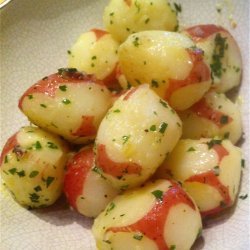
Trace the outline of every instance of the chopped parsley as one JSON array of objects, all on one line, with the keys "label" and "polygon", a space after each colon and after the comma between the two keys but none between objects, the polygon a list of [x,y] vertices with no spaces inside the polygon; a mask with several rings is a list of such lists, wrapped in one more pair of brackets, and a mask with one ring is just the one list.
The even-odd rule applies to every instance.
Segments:
[{"label": "chopped parsley", "polygon": [[43,180],[46,184],[47,189],[48,188],[54,180],[56,178],[54,177],[48,176],[47,179]]},{"label": "chopped parsley", "polygon": [[156,131],[156,125],[153,125],[150,127],[150,131]]},{"label": "chopped parsley", "polygon": [[132,237],[137,240],[142,240],[143,236],[144,235],[138,234],[136,234]]},{"label": "chopped parsley", "polygon": [[41,149],[42,147],[41,143],[38,141],[37,140],[35,144],[32,145],[35,147],[36,151],[37,150]]},{"label": "chopped parsley", "polygon": [[220,119],[220,123],[223,124],[227,124],[228,122],[228,116],[224,115],[222,115]]},{"label": "chopped parsley", "polygon": [[124,135],[123,137],[122,135],[123,144],[124,144],[129,140],[130,136],[131,135]]},{"label": "chopped parsley", "polygon": [[174,3],[174,5],[176,13],[177,14],[182,12],[182,8],[181,4]]},{"label": "chopped parsley", "polygon": [[117,109],[112,112],[116,113],[120,113],[120,109]]},{"label": "chopped parsley", "polygon": [[111,202],[106,210],[105,216],[106,215],[112,210],[115,208],[115,203],[113,202]]},{"label": "chopped parsley", "polygon": [[163,107],[168,108],[168,106],[166,102],[161,99],[160,100],[159,102],[162,104]]},{"label": "chopped parsley", "polygon": [[52,142],[47,142],[47,147],[51,148],[52,149],[58,149],[58,146]]},{"label": "chopped parsley", "polygon": [[93,57],[90,59],[95,60],[98,58],[96,56],[91,56]]},{"label": "chopped parsley", "polygon": [[150,20],[150,18],[148,18],[145,20],[145,24],[147,24]]},{"label": "chopped parsley", "polygon": [[66,85],[62,85],[58,87],[60,88],[59,89],[64,92],[67,90],[67,86]]},{"label": "chopped parsley", "polygon": [[134,42],[133,40],[133,45],[136,47],[140,46],[139,45],[139,37],[135,37]]},{"label": "chopped parsley", "polygon": [[245,200],[248,196],[248,194],[244,194],[246,195],[240,195],[239,198],[243,200]]},{"label": "chopped parsley", "polygon": [[67,50],[67,52],[70,56],[71,55],[71,51],[69,50]]},{"label": "chopped parsley", "polygon": [[8,157],[7,154],[4,158],[4,163],[8,163]]},{"label": "chopped parsley", "polygon": [[170,250],[175,250],[176,249],[176,245],[171,245],[170,248]]},{"label": "chopped parsley", "polygon": [[92,169],[92,171],[96,172],[98,174],[102,175],[103,172],[102,169],[96,166],[95,165]]},{"label": "chopped parsley", "polygon": [[31,195],[29,197],[31,201],[31,202],[38,203],[39,201],[40,196],[35,193],[28,194]]},{"label": "chopped parsley", "polygon": [[40,104],[41,107],[46,108],[48,107],[44,104]]},{"label": "chopped parsley", "polygon": [[16,174],[20,177],[24,177],[25,175],[25,171],[23,170],[18,172],[17,170]]},{"label": "chopped parsley", "polygon": [[213,171],[215,175],[215,176],[219,176],[220,172],[220,170],[219,166],[215,166],[213,169]]},{"label": "chopped parsley", "polygon": [[208,149],[214,148],[212,147],[215,145],[221,145],[222,141],[223,140],[217,139],[211,139],[210,141],[206,143],[208,145]]},{"label": "chopped parsley", "polygon": [[244,168],[245,166],[245,159],[241,159],[241,167]]},{"label": "chopped parsley", "polygon": [[165,131],[168,125],[167,123],[163,122],[162,122],[159,127],[159,132],[163,134],[164,134]]},{"label": "chopped parsley", "polygon": [[158,88],[159,86],[158,82],[156,80],[152,79],[151,84],[152,87]]},{"label": "chopped parsley", "polygon": [[77,69],[75,68],[59,68],[58,70],[58,74],[61,75],[63,75],[69,73],[76,73],[77,71]]},{"label": "chopped parsley", "polygon": [[225,133],[223,138],[226,139],[228,139],[230,135],[230,134],[231,133],[227,132]]},{"label": "chopped parsley", "polygon": [[135,0],[135,4],[134,2],[136,9],[137,7],[137,13],[141,12],[140,11],[141,6],[140,5],[137,1],[138,0]]},{"label": "chopped parsley", "polygon": [[28,95],[28,99],[33,99],[33,95],[29,94],[31,95]]},{"label": "chopped parsley", "polygon": [[38,186],[34,187],[34,190],[37,192],[41,191],[42,189],[39,184]]},{"label": "chopped parsley", "polygon": [[38,171],[32,171],[29,176],[31,178],[37,177],[36,176],[40,173]]},{"label": "chopped parsley", "polygon": [[9,169],[8,172],[10,172],[10,174],[14,175],[15,174],[17,169],[15,168],[11,168],[13,169]]},{"label": "chopped parsley", "polygon": [[62,100],[62,103],[66,105],[70,104],[72,102],[70,100],[65,98],[65,99]]},{"label": "chopped parsley", "polygon": [[188,152],[196,151],[194,147],[190,147],[187,151]]},{"label": "chopped parsley", "polygon": [[162,202],[163,198],[163,191],[159,190],[153,190],[155,191],[151,192],[155,197],[157,200],[161,200]]}]

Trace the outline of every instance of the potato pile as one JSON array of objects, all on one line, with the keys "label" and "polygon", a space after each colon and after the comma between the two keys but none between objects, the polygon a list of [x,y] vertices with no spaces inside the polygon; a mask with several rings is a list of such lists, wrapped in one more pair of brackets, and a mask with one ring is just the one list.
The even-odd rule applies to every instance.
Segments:
[{"label": "potato pile", "polygon": [[230,33],[222,27],[211,24],[194,26],[177,32],[178,14],[181,10],[181,6],[176,4],[172,6],[164,0],[111,0],[105,9],[103,18],[106,30],[94,29],[82,34],[68,52],[68,67],[60,68],[57,72],[45,77],[26,90],[19,100],[19,108],[28,118],[33,125],[22,128],[8,140],[2,151],[0,162],[2,179],[14,198],[22,205],[34,208],[44,207],[53,204],[63,191],[71,207],[84,216],[96,218],[93,227],[93,232],[98,249],[186,250],[190,248],[202,231],[202,218],[217,214],[234,204],[237,196],[240,182],[242,157],[240,148],[235,145],[242,136],[242,123],[239,107],[226,96],[225,92],[240,84],[242,69],[241,55],[236,42]]}]

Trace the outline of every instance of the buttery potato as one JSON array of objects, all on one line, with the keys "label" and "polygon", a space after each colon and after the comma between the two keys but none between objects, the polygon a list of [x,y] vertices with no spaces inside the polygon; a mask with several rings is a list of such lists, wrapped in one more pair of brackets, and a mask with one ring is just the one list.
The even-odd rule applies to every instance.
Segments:
[{"label": "buttery potato", "polygon": [[[210,69],[203,59],[203,51],[195,46],[192,40],[185,35],[173,32],[155,31],[145,31],[130,35],[126,41],[120,46],[118,51],[120,72],[118,78],[123,88],[127,88],[128,85],[137,86],[144,83],[150,84],[151,88],[162,98],[168,101],[171,107],[177,110],[184,110],[188,108],[198,101],[207,92],[211,85]],[[124,85],[124,78],[120,77],[124,75],[128,83]]]},{"label": "buttery potato", "polygon": [[210,91],[197,103],[187,110],[183,112],[178,112],[183,122],[183,138],[198,139],[202,137],[210,137],[219,136],[223,138],[227,138],[235,144],[240,138],[242,134],[242,123],[240,111],[238,105],[232,102],[223,94]]},{"label": "buttery potato", "polygon": [[99,124],[111,105],[111,94],[102,81],[96,80],[93,76],[80,73],[74,68],[69,68],[67,69],[59,69],[58,73],[46,77],[39,81],[28,89],[19,100],[19,107],[21,110],[29,119],[33,123],[44,129],[62,136],[71,142],[77,144],[86,143],[95,138]]},{"label": "buttery potato", "polygon": [[67,198],[70,205],[80,213],[86,216],[91,217],[96,217],[100,212],[104,210],[107,204],[118,194],[117,190],[112,187],[109,182],[102,178],[100,174],[95,171],[94,164],[94,153],[92,147],[83,148],[71,158],[67,164],[67,169],[64,182],[64,192]]},{"label": "buttery potato", "polygon": [[102,80],[108,88],[117,88],[119,84],[117,83],[116,76],[116,68],[118,61],[117,51],[118,49],[119,43],[113,39],[110,34],[103,30],[93,29],[90,31],[82,34],[68,52],[69,62],[68,64],[70,68],[75,68],[88,74],[92,74],[96,76],[96,78]]},{"label": "buttery potato", "polygon": [[111,0],[105,9],[103,17],[104,24],[106,28],[112,35],[117,41],[121,42],[125,41],[127,37],[131,34],[139,31],[148,30],[166,30],[173,31],[177,28],[178,24],[177,17],[175,12],[166,0],[159,0],[155,1],[147,0]]},{"label": "buttery potato", "polygon": [[242,72],[242,60],[240,51],[236,41],[230,33],[229,31],[220,26],[218,26],[211,24],[206,25],[199,25],[188,28],[182,32],[188,35],[193,39],[197,46],[205,52],[205,58],[207,62],[211,68],[213,83],[212,87],[219,92],[225,92],[236,86],[238,86],[240,83]]},{"label": "buttery potato", "polygon": [[182,183],[184,188],[195,201],[201,212],[202,216],[216,214],[228,207],[233,205],[238,191],[241,173],[241,150],[232,144],[229,140],[211,139],[192,140],[188,139],[184,140],[180,140],[175,148],[156,173],[156,178],[170,177]]},{"label": "buttery potato", "polygon": [[95,142],[96,146],[95,150],[96,154],[96,166],[106,179],[107,178],[116,188],[124,189],[140,185],[152,175],[164,159],[166,154],[170,152],[176,144],[181,135],[181,122],[178,116],[173,109],[150,89],[148,85],[142,85],[139,87],[133,88],[118,98],[101,123],[98,132]]},{"label": "buttery potato", "polygon": [[0,169],[3,181],[17,202],[22,205],[36,208],[48,206],[54,203],[60,195],[63,187],[64,169],[67,159],[68,148],[66,143],[58,137],[35,127],[23,127],[7,141],[3,149],[0,160]]},{"label": "buttery potato", "polygon": [[200,234],[202,226],[201,219],[198,209],[193,201],[184,191],[180,186],[172,181],[164,180],[158,180],[154,182],[148,183],[143,187],[127,191],[123,194],[117,196],[95,220],[92,230],[96,241],[97,248],[101,250],[165,250],[169,249],[184,250],[190,249],[196,238]]}]

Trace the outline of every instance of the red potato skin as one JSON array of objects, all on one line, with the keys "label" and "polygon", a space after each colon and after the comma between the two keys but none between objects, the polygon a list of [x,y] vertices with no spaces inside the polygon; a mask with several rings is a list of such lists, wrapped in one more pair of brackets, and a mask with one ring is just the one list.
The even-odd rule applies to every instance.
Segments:
[{"label": "red potato skin", "polygon": [[100,29],[92,29],[91,31],[95,34],[96,38],[96,42],[97,41],[103,37],[105,35],[109,33],[105,31]]},{"label": "red potato skin", "polygon": [[170,102],[171,105],[171,97],[174,92],[179,89],[187,86],[193,84],[198,84],[204,81],[208,81],[211,77],[210,74],[210,70],[207,64],[204,62],[203,57],[203,51],[199,49],[187,49],[188,52],[191,60],[193,64],[193,66],[190,72],[190,73],[185,79],[181,80],[170,79],[169,82],[169,86],[166,91],[164,99]]},{"label": "red potato skin", "polygon": [[162,200],[158,199],[156,200],[155,204],[151,210],[142,218],[133,224],[127,226],[121,227],[112,227],[107,229],[106,232],[110,231],[115,233],[118,232],[131,232],[140,233],[144,235],[153,241],[157,244],[159,250],[168,250],[171,248],[167,244],[164,239],[164,226],[168,216],[168,214],[171,208],[179,204],[183,203],[195,210],[194,204],[184,191],[177,183],[171,182],[171,186],[163,195]]},{"label": "red potato skin", "polygon": [[128,5],[126,6],[131,7],[132,1],[133,0],[124,0],[124,2]]},{"label": "red potato skin", "polygon": [[73,208],[77,210],[76,202],[78,197],[83,194],[84,189],[84,185],[86,178],[87,175],[91,169],[94,163],[94,155],[93,150],[92,148],[88,148],[82,150],[73,156],[73,157],[67,164],[67,171],[65,176],[64,185],[64,192],[67,198],[69,203]]},{"label": "red potato skin", "polygon": [[[208,104],[205,98],[202,98],[202,99],[191,107],[191,110],[198,116],[206,119],[214,123],[217,127],[221,128],[226,125],[233,121],[233,119],[232,118],[217,110],[212,109]],[[221,123],[221,119],[223,116],[227,116],[227,118],[228,118],[226,123]]]},{"label": "red potato skin", "polygon": [[88,136],[92,136],[96,135],[97,131],[96,127],[94,125],[94,116],[82,116],[82,122],[80,126],[76,131],[72,132],[72,135],[82,137]]}]

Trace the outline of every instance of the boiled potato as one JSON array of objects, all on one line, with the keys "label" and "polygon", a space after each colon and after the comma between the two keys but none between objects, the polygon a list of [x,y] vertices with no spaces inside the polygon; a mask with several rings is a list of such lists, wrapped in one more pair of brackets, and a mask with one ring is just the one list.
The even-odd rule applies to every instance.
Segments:
[{"label": "boiled potato", "polygon": [[210,91],[197,103],[187,110],[179,113],[180,116],[183,122],[183,138],[198,139],[202,137],[210,137],[219,136],[223,138],[227,138],[235,144],[240,138],[242,134],[242,122],[241,117],[240,110],[237,104],[232,103],[224,94]]},{"label": "boiled potato", "polygon": [[[136,86],[145,83],[149,84],[154,91],[164,99],[168,101],[171,107],[177,110],[184,110],[188,108],[198,101],[205,93],[210,88],[211,84],[210,70],[208,65],[203,61],[203,51],[195,47],[191,39],[184,35],[172,32],[156,31],[144,31],[129,36],[127,40],[120,46],[118,53],[120,64],[120,70],[127,80],[130,85]],[[120,83],[124,88],[128,87],[126,83],[124,87],[124,78]]]},{"label": "boiled potato", "polygon": [[192,140],[188,139],[184,140],[180,140],[175,148],[156,173],[156,178],[170,177],[182,183],[184,188],[195,201],[199,208],[203,216],[216,214],[226,208],[233,205],[238,191],[241,173],[241,150],[232,144],[229,140],[211,139],[204,138],[199,140]]},{"label": "boiled potato", "polygon": [[111,0],[105,9],[103,18],[105,27],[112,35],[117,41],[121,42],[125,41],[127,37],[131,34],[139,31],[148,30],[166,30],[173,31],[177,28],[178,24],[177,17],[175,12],[166,0],[159,0],[155,1],[147,0]]},{"label": "boiled potato", "polygon": [[158,180],[154,182],[148,183],[144,187],[127,191],[123,194],[118,196],[107,206],[106,210],[99,215],[95,220],[92,230],[96,241],[97,248],[101,250],[154,250],[164,250],[168,249],[183,250],[189,250],[196,238],[200,234],[202,226],[199,211],[195,204],[179,185],[171,181],[165,180]]},{"label": "boiled potato", "polygon": [[64,185],[64,192],[70,205],[74,208],[80,213],[86,216],[91,217],[96,217],[100,212],[104,210],[106,206],[119,192],[111,186],[109,182],[103,178],[96,171],[94,167],[94,153],[92,147],[83,148],[71,158],[67,164],[67,171],[65,176]]},{"label": "boiled potato", "polygon": [[105,31],[97,29],[92,29],[91,31],[84,33],[80,36],[76,42],[68,52],[69,60],[69,68],[76,68],[80,71],[90,74],[94,74],[97,79],[103,80],[106,86],[110,88],[117,88],[119,84],[117,83],[116,76],[116,68],[118,61],[117,51],[118,49],[119,43],[113,39],[111,35]]},{"label": "boiled potato", "polygon": [[0,169],[3,181],[17,202],[22,205],[36,208],[48,206],[54,203],[60,195],[63,187],[64,171],[67,159],[68,148],[66,143],[58,137],[35,127],[22,127],[16,134],[9,138],[2,151],[0,162]]},{"label": "boiled potato", "polygon": [[31,122],[49,131],[62,136],[71,142],[79,144],[86,143],[95,138],[99,124],[111,105],[111,94],[101,81],[97,80],[91,76],[80,73],[73,68],[66,69],[59,69],[58,73],[49,76],[42,79],[27,90],[20,99],[19,103],[19,107],[24,114],[28,117]]},{"label": "boiled potato", "polygon": [[205,52],[205,58],[207,62],[211,68],[213,83],[212,87],[219,92],[225,92],[236,86],[238,86],[240,83],[242,72],[242,60],[240,51],[236,41],[230,33],[229,31],[220,26],[218,26],[211,24],[206,25],[199,25],[188,28],[182,32],[188,35],[193,39],[197,46]]},{"label": "boiled potato", "polygon": [[151,90],[148,85],[141,85],[140,87],[131,89],[116,100],[113,106],[108,112],[105,118],[103,119],[99,128],[96,140],[96,165],[100,172],[117,188],[124,189],[140,185],[154,173],[157,167],[161,164],[164,159],[166,154],[170,152],[176,144],[181,135],[181,122],[178,116],[172,108]]}]

